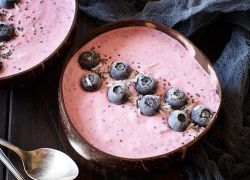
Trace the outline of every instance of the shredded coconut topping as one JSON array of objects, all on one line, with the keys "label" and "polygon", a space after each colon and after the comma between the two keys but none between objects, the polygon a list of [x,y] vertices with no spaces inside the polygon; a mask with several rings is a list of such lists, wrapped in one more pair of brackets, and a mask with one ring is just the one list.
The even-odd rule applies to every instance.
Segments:
[{"label": "shredded coconut topping", "polygon": [[92,86],[92,84],[88,77],[85,78],[88,85],[88,86]]}]

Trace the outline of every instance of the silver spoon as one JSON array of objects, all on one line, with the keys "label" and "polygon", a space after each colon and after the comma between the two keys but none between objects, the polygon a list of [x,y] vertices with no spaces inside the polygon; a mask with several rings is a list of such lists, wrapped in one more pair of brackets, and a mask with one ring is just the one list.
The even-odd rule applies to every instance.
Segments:
[{"label": "silver spoon", "polygon": [[24,178],[22,176],[14,166],[8,158],[4,153],[1,148],[0,151],[0,162],[1,160],[12,173],[16,178],[18,180],[24,180]]},{"label": "silver spoon", "polygon": [[75,179],[78,175],[79,171],[77,166],[73,160],[70,157],[63,153],[59,151],[53,149],[45,148],[41,148],[36,150],[30,151],[25,151],[0,138],[0,145],[1,145],[8,148],[18,154],[22,161],[24,166],[24,169],[26,173],[30,178],[38,180],[68,180]]}]

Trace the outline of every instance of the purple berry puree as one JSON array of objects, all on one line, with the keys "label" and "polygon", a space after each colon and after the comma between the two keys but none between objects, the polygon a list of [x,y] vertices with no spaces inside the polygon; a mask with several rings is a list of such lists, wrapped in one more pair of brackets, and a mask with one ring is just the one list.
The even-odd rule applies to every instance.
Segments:
[{"label": "purple berry puree", "polygon": [[[194,58],[192,53],[183,47],[178,41],[159,31],[146,27],[138,27],[134,26],[114,30],[103,34],[95,38],[81,48],[71,59],[65,70],[63,78],[63,94],[66,110],[74,126],[83,138],[97,148],[105,152],[116,156],[128,158],[143,158],[155,156],[170,152],[194,140],[205,129],[194,126],[183,132],[177,132],[170,129],[167,121],[170,112],[159,113],[151,117],[144,116],[139,113],[138,108],[135,104],[128,102],[122,105],[117,105],[110,103],[107,97],[107,84],[114,81],[108,74],[108,69],[113,61],[120,60],[128,63],[132,69],[152,75],[158,82],[156,95],[161,95],[160,100],[164,104],[164,93],[172,87],[177,87],[183,90],[187,94],[189,106],[191,103],[204,104],[213,112],[218,111],[220,101],[215,85],[210,77]],[[95,92],[91,93],[83,91],[79,82],[82,76],[89,71],[81,69],[78,63],[78,56],[83,52],[92,49],[101,55],[102,63],[93,70],[101,73],[103,80],[101,89]],[[132,82],[129,87],[133,97],[137,95]]]},{"label": "purple berry puree", "polygon": [[1,19],[4,23],[12,24],[15,28],[15,36],[9,41],[0,43],[0,60],[3,64],[3,68],[0,72],[0,78],[11,76],[22,72],[40,64],[58,48],[68,34],[73,23],[76,8],[76,4],[74,0],[20,0],[20,3],[12,9],[0,9]]}]

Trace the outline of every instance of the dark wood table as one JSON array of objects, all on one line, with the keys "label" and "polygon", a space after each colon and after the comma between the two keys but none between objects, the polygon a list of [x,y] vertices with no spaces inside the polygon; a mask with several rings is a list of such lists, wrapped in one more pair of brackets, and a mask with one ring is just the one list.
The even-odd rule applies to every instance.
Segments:
[{"label": "dark wood table", "polygon": [[[72,148],[67,141],[60,122],[60,118],[58,113],[57,96],[57,91],[60,74],[63,63],[77,47],[79,47],[89,34],[98,26],[95,22],[95,20],[90,18],[83,13],[80,13],[79,24],[76,36],[72,46],[59,61],[59,62],[46,72],[44,76],[26,87],[12,90],[0,90],[0,137],[5,139],[25,150],[31,150],[42,147],[48,147],[60,150],[70,155],[75,160],[79,167],[80,171],[78,179],[86,180],[91,179],[138,179],[185,179],[185,176],[182,163],[167,169],[160,170],[150,173],[121,173],[98,168],[89,162],[80,157]],[[216,41],[217,38],[225,35],[224,26],[217,22],[196,33],[190,39],[212,60],[217,59],[224,45],[228,38],[223,38],[226,40],[219,42]],[[3,149],[13,163],[26,179],[29,179],[24,173],[20,159],[14,154],[14,153]],[[9,171],[0,162],[0,180],[13,180],[15,179]],[[215,26],[217,27],[217,31],[214,31]]]}]

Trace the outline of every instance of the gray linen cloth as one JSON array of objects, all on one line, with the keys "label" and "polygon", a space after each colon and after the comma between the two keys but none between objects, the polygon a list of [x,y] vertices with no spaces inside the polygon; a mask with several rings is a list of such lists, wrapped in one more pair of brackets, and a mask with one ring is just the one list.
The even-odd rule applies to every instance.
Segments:
[{"label": "gray linen cloth", "polygon": [[80,0],[80,9],[89,15],[94,17],[104,22],[108,22],[116,20],[130,18],[147,19],[162,23],[174,28],[187,36],[191,35],[193,32],[217,18],[219,14],[224,13],[226,21],[231,24],[231,28],[232,32],[230,40],[226,45],[218,60],[215,62],[214,67],[218,75],[221,82],[223,94],[223,101],[220,115],[214,130],[205,138],[204,143],[197,148],[187,159],[185,163],[186,171],[190,179],[214,179],[218,180],[223,179],[246,179],[250,180],[250,101],[249,82],[250,52],[250,0],[161,0],[157,1],[137,0]]}]

